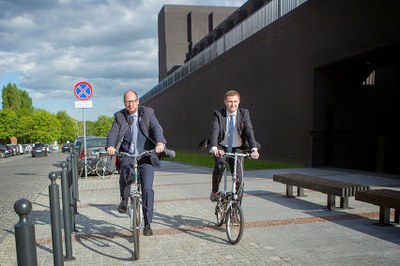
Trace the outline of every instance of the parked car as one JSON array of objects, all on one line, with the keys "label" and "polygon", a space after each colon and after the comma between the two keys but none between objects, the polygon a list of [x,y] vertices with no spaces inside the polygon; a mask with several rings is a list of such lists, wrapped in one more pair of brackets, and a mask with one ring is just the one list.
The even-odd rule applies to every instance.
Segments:
[{"label": "parked car", "polygon": [[47,156],[48,154],[47,148],[45,144],[43,143],[35,143],[32,149],[32,157],[43,156]]},{"label": "parked car", "polygon": [[62,145],[62,151],[63,153],[67,152],[71,152],[72,145],[70,144],[72,143],[65,143],[63,144]]},{"label": "parked car", "polygon": [[17,155],[17,151],[16,147],[14,147],[11,145],[5,145],[5,146],[9,151],[11,156],[15,156]]},{"label": "parked car", "polygon": [[0,145],[0,158],[6,158],[10,156],[10,152],[6,147],[5,145]]},{"label": "parked car", "polygon": [[[91,167],[95,167],[96,164],[98,160],[98,156],[99,152],[105,152],[105,148],[107,139],[106,137],[95,137],[91,136],[86,138],[86,153],[85,155],[84,147],[84,143],[83,138],[78,141],[80,144],[79,143],[79,148],[76,149],[76,153],[77,153],[80,159],[84,159],[86,154],[86,158],[87,164]],[[80,169],[85,165],[82,164],[78,164],[78,170],[80,173]]]}]

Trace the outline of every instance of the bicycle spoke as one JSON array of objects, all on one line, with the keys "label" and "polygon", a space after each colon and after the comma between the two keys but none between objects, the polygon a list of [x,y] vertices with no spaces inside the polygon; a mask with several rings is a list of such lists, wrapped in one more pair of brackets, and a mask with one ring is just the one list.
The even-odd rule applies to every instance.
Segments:
[{"label": "bicycle spoke", "polygon": [[109,172],[108,172],[106,168],[106,164],[104,160],[102,159],[100,159],[96,164],[95,170],[97,175],[102,178],[108,178],[113,174]]}]

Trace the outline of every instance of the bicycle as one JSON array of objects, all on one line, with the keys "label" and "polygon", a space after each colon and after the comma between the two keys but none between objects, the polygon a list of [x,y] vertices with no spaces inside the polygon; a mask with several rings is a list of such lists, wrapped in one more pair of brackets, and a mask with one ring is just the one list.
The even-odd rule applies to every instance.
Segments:
[{"label": "bicycle", "polygon": [[[133,164],[134,172],[132,182],[129,186],[129,196],[127,206],[129,218],[130,228],[132,232],[134,247],[134,253],[136,261],[140,258],[140,231],[144,229],[144,220],[143,209],[142,196],[141,185],[138,168],[138,161],[142,158],[146,156],[150,156],[155,150],[148,150],[136,155],[124,152],[119,152],[114,155],[121,156],[127,156],[133,158]],[[165,149],[162,153],[158,154],[158,156],[163,157],[168,157],[172,158],[175,157],[175,153],[173,150],[169,150]]]},{"label": "bicycle", "polygon": [[99,152],[94,159],[87,158],[87,162],[85,163],[85,158],[82,158],[78,159],[78,164],[77,162],[78,170],[78,176],[81,177],[84,175],[85,164],[86,165],[87,169],[87,174],[95,174],[100,177],[103,178],[108,178],[112,176],[114,172],[111,172],[107,171],[106,164],[106,157],[107,153],[105,152]]},{"label": "bicycle", "polygon": [[242,167],[242,177],[240,183],[238,183],[237,164],[242,162],[241,158],[247,157],[250,158],[250,154],[244,153],[234,152],[236,153],[225,153],[224,158],[234,158],[234,167],[232,177],[232,186],[231,191],[227,191],[227,170],[225,166],[224,173],[224,191],[220,191],[218,194],[217,204],[215,208],[215,213],[217,220],[218,226],[222,226],[226,222],[226,232],[228,240],[232,244],[237,244],[241,239],[243,234],[244,228],[244,217],[243,212],[241,207],[241,203],[243,195],[244,186],[243,179],[243,164]]}]

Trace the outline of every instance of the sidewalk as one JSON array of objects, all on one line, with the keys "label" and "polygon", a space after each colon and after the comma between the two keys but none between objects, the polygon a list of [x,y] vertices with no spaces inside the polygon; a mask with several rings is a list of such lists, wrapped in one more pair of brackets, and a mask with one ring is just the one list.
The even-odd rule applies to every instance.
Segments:
[{"label": "sidewalk", "polygon": [[[367,203],[356,201],[350,197],[350,209],[333,211],[326,211],[326,194],[305,190],[307,197],[292,199],[284,197],[285,185],[272,181],[272,173],[295,172],[325,176],[331,178],[366,184],[376,187],[389,187],[400,190],[400,178],[385,178],[366,173],[341,171],[333,169],[296,169],[247,171],[245,181],[245,194],[242,205],[245,219],[245,229],[243,239],[236,245],[230,245],[226,238],[225,227],[217,227],[214,212],[215,205],[208,200],[211,185],[209,169],[163,161],[161,171],[156,172],[154,188],[156,198],[152,228],[155,235],[149,237],[141,236],[141,259],[133,262],[133,245],[130,234],[127,215],[116,211],[119,201],[117,174],[109,179],[99,179],[95,177],[79,180],[79,191],[78,214],[76,220],[78,232],[73,235],[72,241],[74,261],[65,261],[65,265],[158,265],[366,265],[397,265],[400,260],[400,225],[380,227],[374,224],[378,218],[378,207]],[[48,189],[47,188],[32,202],[33,210],[29,217],[35,224],[38,261],[39,265],[53,265]],[[17,265],[14,235],[10,233],[0,248],[0,266]]]}]

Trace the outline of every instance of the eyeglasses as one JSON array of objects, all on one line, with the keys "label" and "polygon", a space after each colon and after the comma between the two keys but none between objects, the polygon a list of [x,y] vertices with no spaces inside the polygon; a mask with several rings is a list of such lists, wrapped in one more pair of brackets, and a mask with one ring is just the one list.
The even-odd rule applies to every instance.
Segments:
[{"label": "eyeglasses", "polygon": [[124,104],[127,105],[133,104],[139,100],[137,99],[129,101],[124,101]]}]

